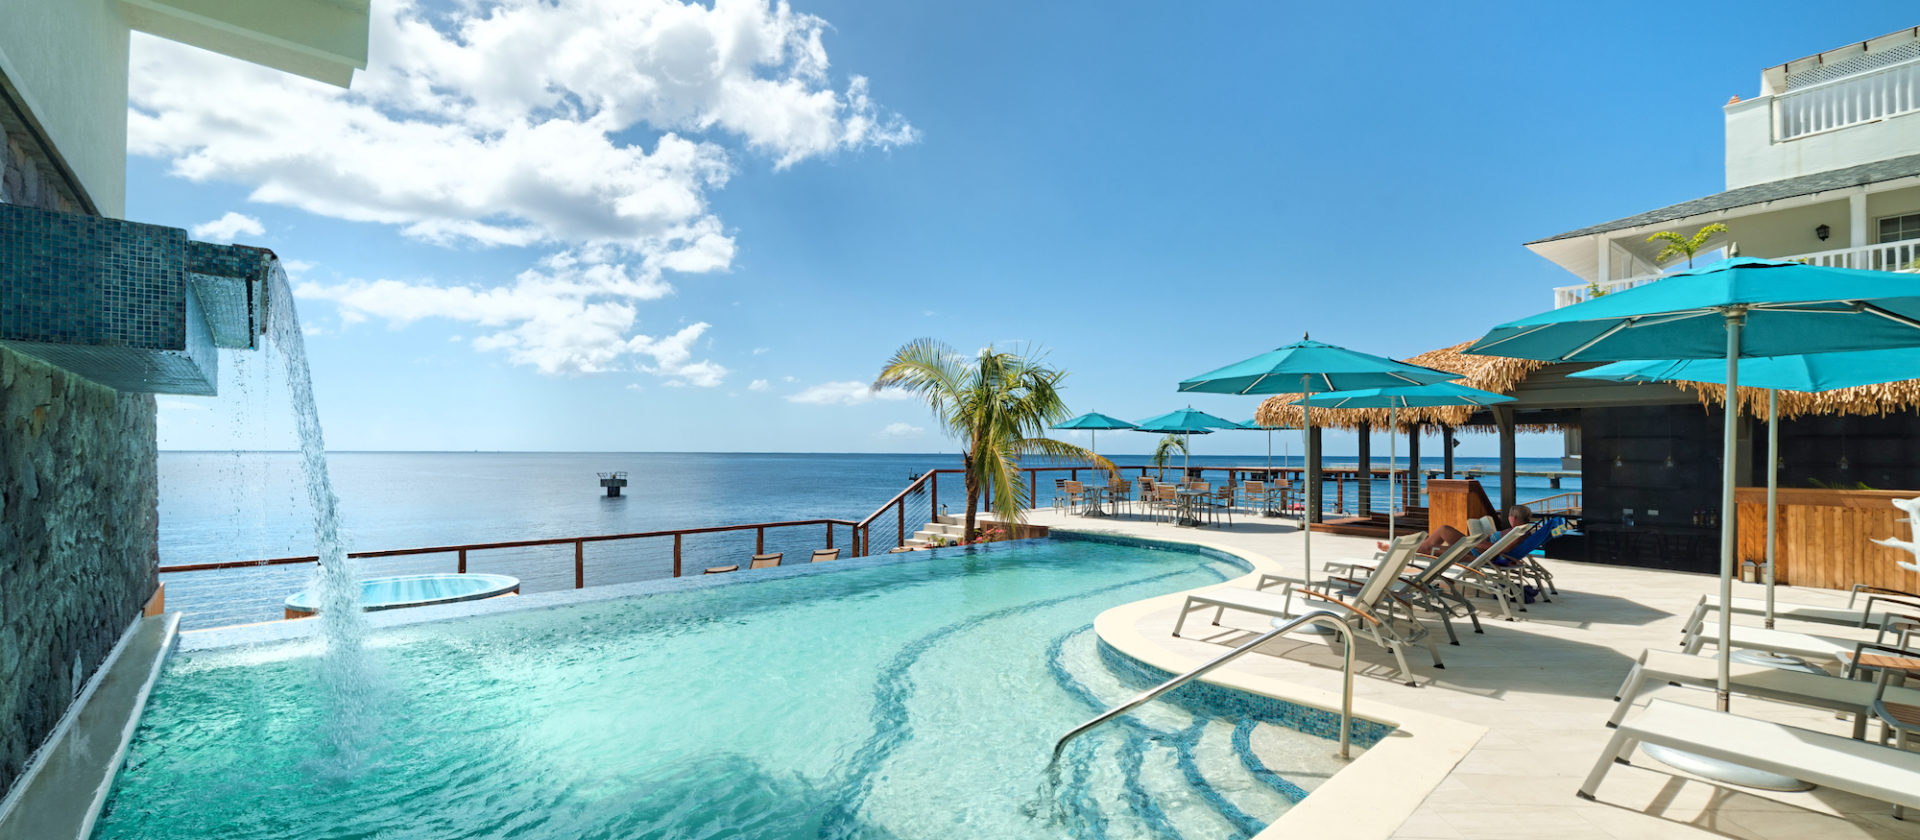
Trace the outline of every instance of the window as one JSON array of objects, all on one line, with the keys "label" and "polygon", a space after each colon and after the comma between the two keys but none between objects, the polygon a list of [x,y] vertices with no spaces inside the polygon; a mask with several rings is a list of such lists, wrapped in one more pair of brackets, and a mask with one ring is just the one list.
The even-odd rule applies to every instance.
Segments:
[{"label": "window", "polygon": [[1904,240],[1920,239],[1920,213],[1901,216],[1884,218],[1880,220],[1879,242],[1886,243]]}]

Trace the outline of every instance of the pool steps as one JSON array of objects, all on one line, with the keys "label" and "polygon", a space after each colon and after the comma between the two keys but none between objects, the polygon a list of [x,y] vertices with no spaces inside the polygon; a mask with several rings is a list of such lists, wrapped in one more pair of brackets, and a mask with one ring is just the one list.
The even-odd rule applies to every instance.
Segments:
[{"label": "pool steps", "polygon": [[[1275,724],[1248,720],[1234,721],[1198,716],[1174,702],[1159,702],[1143,707],[1111,728],[1085,738],[1087,745],[1070,750],[1057,800],[1063,804],[1073,836],[1115,840],[1142,838],[1185,840],[1189,838],[1246,838],[1256,833],[1325,777],[1286,779],[1268,771],[1252,751],[1252,742],[1267,738],[1260,730],[1277,728]],[[1054,679],[1088,708],[1102,711],[1138,693],[1095,654],[1090,629],[1062,637],[1049,654]],[[1299,733],[1289,730],[1284,735],[1297,738]]]}]

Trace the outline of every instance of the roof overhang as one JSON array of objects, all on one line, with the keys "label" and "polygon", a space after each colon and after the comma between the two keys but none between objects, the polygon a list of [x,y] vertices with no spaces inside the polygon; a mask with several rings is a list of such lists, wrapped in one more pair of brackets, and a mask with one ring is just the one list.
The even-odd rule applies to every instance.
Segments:
[{"label": "roof overhang", "polygon": [[366,68],[369,25],[369,0],[121,0],[129,28],[341,87],[349,86],[354,70]]}]

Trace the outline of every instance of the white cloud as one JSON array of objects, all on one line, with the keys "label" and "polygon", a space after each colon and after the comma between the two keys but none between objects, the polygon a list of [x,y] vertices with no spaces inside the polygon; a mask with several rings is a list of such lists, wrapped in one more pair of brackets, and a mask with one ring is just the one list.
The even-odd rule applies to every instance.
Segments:
[{"label": "white cloud", "polygon": [[895,389],[873,392],[869,383],[848,380],[829,382],[811,386],[786,397],[789,401],[798,403],[855,405],[874,400],[904,400],[913,398],[913,394]]},{"label": "white cloud", "polygon": [[638,392],[643,390],[643,386],[637,383],[630,383],[625,386],[626,390],[634,391]]},{"label": "white cloud", "polygon": [[678,0],[473,0],[430,11],[412,0],[375,2],[367,67],[345,91],[146,35],[133,36],[128,150],[169,161],[171,174],[198,182],[232,182],[250,186],[249,200],[294,207],[329,217],[396,226],[409,237],[444,245],[540,247],[548,252],[539,263],[502,285],[451,285],[388,279],[299,286],[301,297],[338,303],[344,325],[377,317],[396,327],[436,316],[495,329],[472,343],[552,375],[614,369],[625,356],[651,357],[647,368],[687,384],[717,383],[725,369],[706,361],[665,362],[633,334],[638,304],[672,292],[664,272],[711,273],[730,268],[736,243],[709,203],[736,170],[728,146],[743,147],[783,168],[839,152],[914,142],[914,129],[872,101],[866,79],[853,75],[838,89],[828,75],[824,21],[769,0],[722,0],[710,6]]},{"label": "white cloud", "polygon": [[770,348],[764,347],[756,347],[751,350],[751,355],[762,355],[769,352]]},{"label": "white cloud", "polygon": [[636,336],[629,341],[628,348],[632,353],[652,357],[653,365],[641,364],[639,369],[669,378],[668,385],[688,384],[703,387],[713,387],[722,383],[727,369],[711,361],[691,361],[691,346],[711,325],[702,322],[685,327],[675,334],[657,339],[642,335]]},{"label": "white cloud", "polygon": [[924,433],[925,429],[903,422],[896,422],[888,425],[881,430],[880,434],[885,437],[894,438],[906,438],[917,437]]},{"label": "white cloud", "polygon": [[[232,243],[240,236],[263,236],[266,232],[259,219],[233,211],[229,211],[217,219],[195,225],[189,231],[190,236],[196,240],[215,243]],[[292,266],[286,269],[292,272]]]},{"label": "white cloud", "polygon": [[748,386],[748,390],[753,391],[765,391],[769,389],[770,385],[767,379],[755,379],[750,382]]}]

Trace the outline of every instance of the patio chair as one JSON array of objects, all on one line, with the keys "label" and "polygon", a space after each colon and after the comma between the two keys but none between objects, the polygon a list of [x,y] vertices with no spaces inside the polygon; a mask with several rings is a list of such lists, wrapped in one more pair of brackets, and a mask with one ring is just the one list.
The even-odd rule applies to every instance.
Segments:
[{"label": "patio chair", "polygon": [[1278,618],[1294,617],[1292,598],[1296,593],[1304,599],[1326,602],[1302,605],[1313,609],[1327,606],[1344,612],[1351,637],[1368,639],[1393,655],[1400,676],[1413,686],[1413,673],[1405,660],[1404,649],[1411,644],[1425,642],[1436,668],[1445,668],[1431,634],[1414,616],[1411,606],[1391,592],[1424,534],[1413,534],[1395,541],[1386,561],[1349,597],[1344,599],[1285,582],[1280,593],[1223,587],[1188,595],[1172,635],[1179,636],[1188,617],[1195,612],[1213,608],[1215,627],[1227,608]]},{"label": "patio chair", "polygon": [[1553,583],[1553,575],[1531,553],[1540,548],[1566,527],[1565,517],[1548,516],[1534,522],[1532,530],[1519,542],[1499,554],[1494,560],[1495,564],[1507,570],[1533,586],[1543,601],[1551,602],[1550,594],[1559,594]]},{"label": "patio chair", "polygon": [[1117,514],[1121,505],[1127,505],[1130,515],[1132,508],[1132,483],[1122,478],[1112,481],[1107,490],[1110,499]]},{"label": "patio chair", "polygon": [[[1464,539],[1450,546],[1435,558],[1416,554],[1412,562],[1426,561],[1423,567],[1409,566],[1415,573],[1404,575],[1392,591],[1410,605],[1439,615],[1452,645],[1460,644],[1450,620],[1455,617],[1463,617],[1470,620],[1476,634],[1484,633],[1479,621],[1476,607],[1469,598],[1442,588],[1441,583],[1454,566],[1471,555],[1473,544]],[[1352,578],[1328,578],[1356,584]]]},{"label": "patio chair", "polygon": [[1231,527],[1233,510],[1236,503],[1236,488],[1230,484],[1217,489],[1214,494],[1214,501],[1209,505],[1216,516],[1220,513],[1225,513]]},{"label": "patio chair", "polygon": [[1064,489],[1067,495],[1069,513],[1076,513],[1076,504],[1084,509],[1088,501],[1089,494],[1083,483],[1075,480],[1069,480],[1065,482]]},{"label": "patio chair", "polygon": [[1169,522],[1176,520],[1179,514],[1178,486],[1170,484],[1156,484],[1153,507],[1166,517]]},{"label": "patio chair", "polygon": [[775,567],[780,565],[783,558],[783,552],[773,552],[753,555],[749,565],[751,569],[759,569]]},{"label": "patio chair", "polygon": [[1057,511],[1063,510],[1067,503],[1067,499],[1065,487],[1068,479],[1058,478],[1054,480],[1054,493],[1051,500],[1052,507]]},{"label": "patio chair", "polygon": [[704,570],[703,574],[708,575],[736,572],[740,569],[738,565],[727,565],[729,566],[709,567]]},{"label": "patio chair", "polygon": [[1920,754],[1854,740],[1845,737],[1656,699],[1640,714],[1620,725],[1577,792],[1582,799],[1595,800],[1598,788],[1614,764],[1631,764],[1629,758],[1640,743],[1656,744],[1890,803],[1895,819],[1903,819],[1905,807],[1920,807]]},{"label": "patio chair", "polygon": [[813,550],[811,555],[810,562],[815,563],[837,560],[842,550],[838,548],[823,548]]},{"label": "patio chair", "polygon": [[1242,485],[1242,500],[1251,508],[1255,500],[1259,500],[1263,511],[1271,506],[1271,501],[1266,483],[1261,480],[1249,480]]}]

